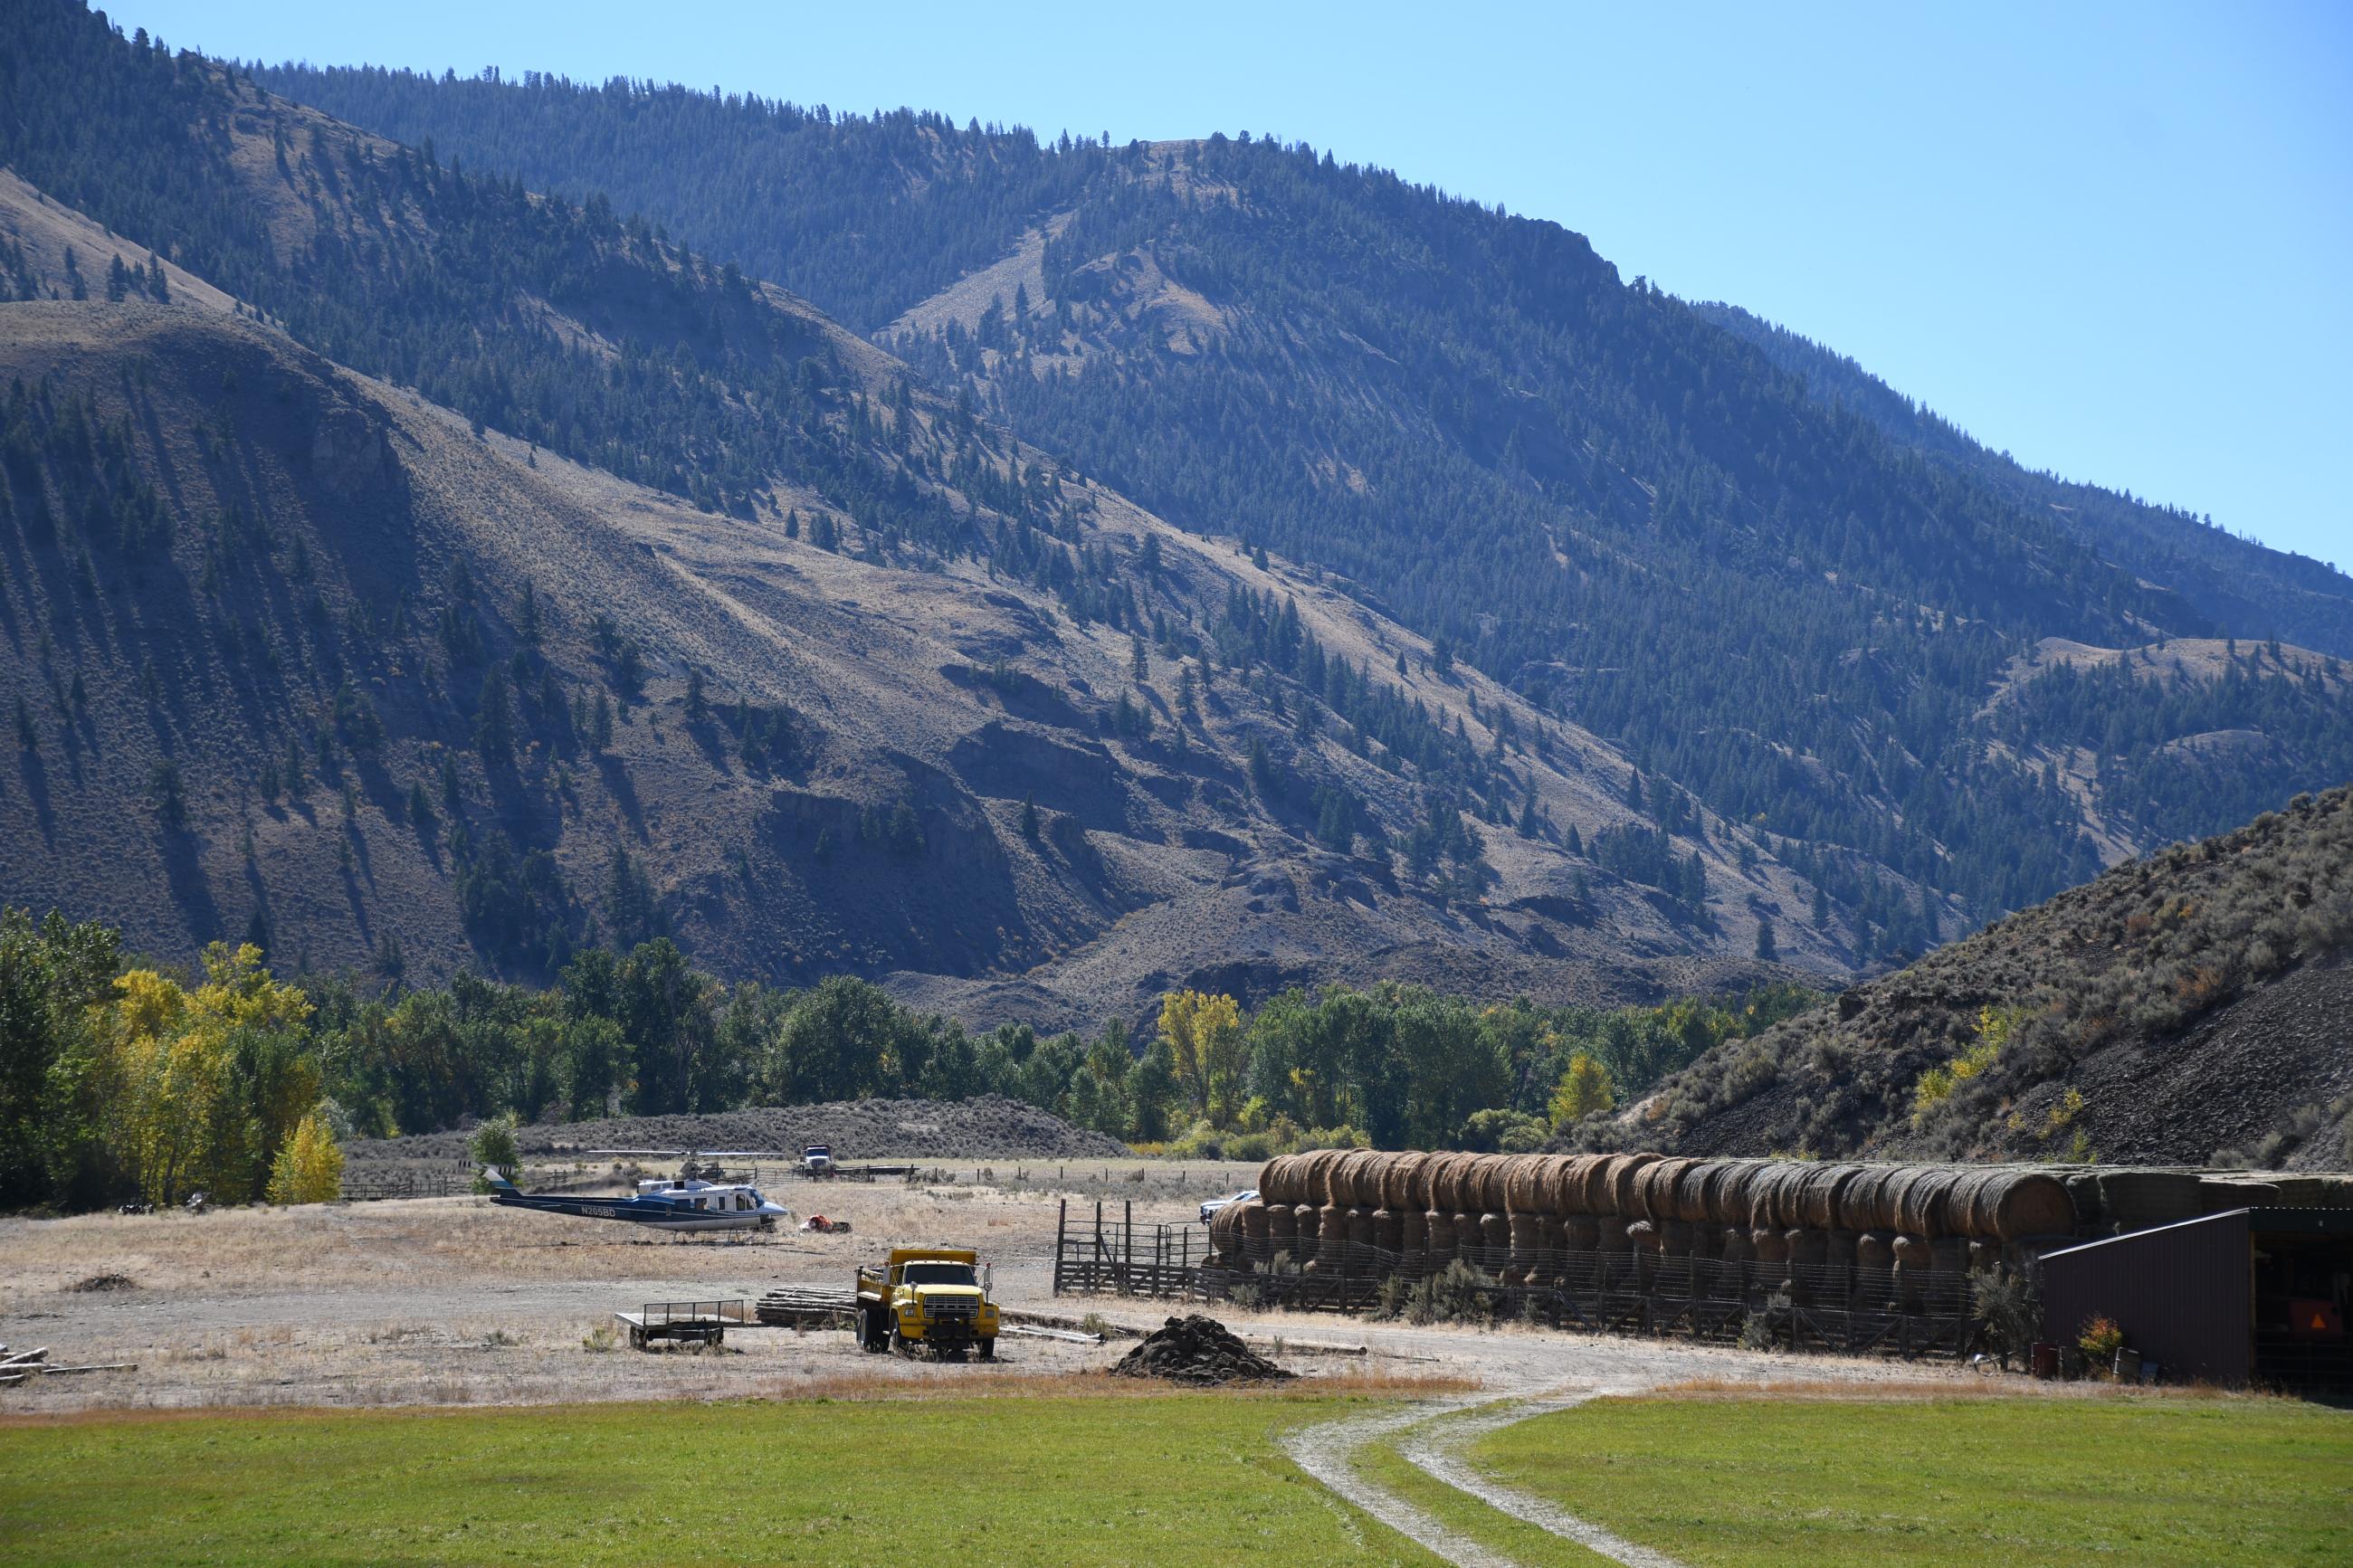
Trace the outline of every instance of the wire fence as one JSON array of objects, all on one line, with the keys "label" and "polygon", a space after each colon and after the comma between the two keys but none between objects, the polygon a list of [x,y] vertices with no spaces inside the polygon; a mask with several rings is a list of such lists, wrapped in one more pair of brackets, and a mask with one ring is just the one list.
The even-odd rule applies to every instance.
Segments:
[{"label": "wire fence", "polygon": [[1298,1256],[1270,1239],[1237,1238],[1229,1250],[1212,1252],[1202,1226],[1134,1223],[1131,1213],[1071,1215],[1066,1203],[1056,1238],[1054,1289],[1057,1295],[1133,1296],[1347,1313],[1410,1311],[1415,1289],[1445,1275],[1453,1307],[1585,1331],[1660,1335],[1845,1352],[1966,1357],[1981,1343],[1968,1276],[1960,1270],[1725,1259],[1649,1251],[1462,1245],[1441,1253],[1400,1251],[1338,1238],[1311,1241],[1312,1254]]}]

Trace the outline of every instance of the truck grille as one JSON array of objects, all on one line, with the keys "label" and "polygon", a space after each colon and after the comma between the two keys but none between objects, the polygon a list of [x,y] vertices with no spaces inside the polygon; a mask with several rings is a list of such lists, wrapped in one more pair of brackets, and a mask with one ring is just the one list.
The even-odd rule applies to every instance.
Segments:
[{"label": "truck grille", "polygon": [[977,1303],[967,1298],[950,1299],[926,1301],[923,1308],[925,1319],[935,1321],[973,1321],[977,1317]]}]

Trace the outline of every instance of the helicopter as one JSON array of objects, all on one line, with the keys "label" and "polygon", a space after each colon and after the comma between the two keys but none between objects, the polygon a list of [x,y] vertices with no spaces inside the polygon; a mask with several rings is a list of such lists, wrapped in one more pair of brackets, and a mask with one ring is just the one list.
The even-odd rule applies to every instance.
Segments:
[{"label": "helicopter", "polygon": [[[494,1204],[575,1217],[619,1221],[670,1232],[770,1229],[791,1211],[768,1200],[751,1184],[709,1180],[725,1173],[715,1162],[727,1159],[781,1160],[787,1156],[765,1152],[600,1150],[584,1152],[597,1155],[682,1155],[685,1163],[679,1178],[639,1180],[633,1194],[617,1197],[523,1193],[495,1167],[485,1167],[483,1176]],[[715,1163],[698,1166],[701,1159]]]}]

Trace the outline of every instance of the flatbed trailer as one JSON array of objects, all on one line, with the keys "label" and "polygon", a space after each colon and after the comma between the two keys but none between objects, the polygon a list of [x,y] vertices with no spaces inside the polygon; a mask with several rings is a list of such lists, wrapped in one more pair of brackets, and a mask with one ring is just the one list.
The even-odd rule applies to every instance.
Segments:
[{"label": "flatbed trailer", "polygon": [[751,1301],[741,1300],[707,1300],[646,1303],[638,1312],[616,1311],[615,1319],[628,1333],[632,1348],[645,1350],[659,1339],[689,1343],[723,1344],[727,1327],[759,1327],[760,1321]]}]

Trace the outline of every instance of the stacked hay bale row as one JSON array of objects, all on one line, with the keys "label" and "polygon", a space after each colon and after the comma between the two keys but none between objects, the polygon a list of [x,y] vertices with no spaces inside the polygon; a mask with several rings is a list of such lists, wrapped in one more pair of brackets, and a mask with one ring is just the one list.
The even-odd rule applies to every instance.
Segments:
[{"label": "stacked hay bale row", "polygon": [[1896,1270],[1900,1278],[1964,1270],[2024,1238],[2072,1234],[2077,1213],[2066,1185],[2047,1171],[2023,1167],[1863,1164],[1627,1154],[1567,1156],[1324,1151],[1274,1159],[1262,1169],[1258,1200],[1223,1211],[1212,1226],[1213,1247],[1232,1261],[1284,1254],[1312,1270],[1388,1254],[1407,1272],[1426,1272],[1467,1255],[1514,1282],[1534,1279],[1571,1253],[1626,1254],[1793,1266],[1840,1264]]}]

